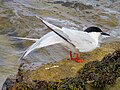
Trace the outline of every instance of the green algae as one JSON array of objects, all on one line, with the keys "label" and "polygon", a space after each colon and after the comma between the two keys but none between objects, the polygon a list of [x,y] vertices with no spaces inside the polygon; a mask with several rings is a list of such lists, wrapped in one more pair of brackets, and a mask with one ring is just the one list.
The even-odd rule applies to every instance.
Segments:
[{"label": "green algae", "polygon": [[4,6],[3,5],[3,1],[0,1],[0,7]]},{"label": "green algae", "polygon": [[[114,53],[106,55],[101,61],[92,61],[85,64],[82,68],[78,70],[78,74],[74,77],[69,77],[62,79],[59,80],[61,81],[52,81],[36,80],[32,80],[32,82],[26,82],[25,80],[21,82],[18,81],[18,85],[19,83],[23,83],[19,85],[21,86],[17,88],[25,88],[29,86],[29,90],[33,90],[31,89],[38,90],[111,90],[111,88],[115,90],[120,86],[119,79],[120,73],[120,50],[118,50],[114,52]],[[62,73],[61,74],[62,76]]]},{"label": "green algae", "polygon": [[26,83],[22,84],[20,84],[20,83],[15,86],[17,87],[16,90],[32,90],[29,85],[25,84]]},{"label": "green algae", "polygon": [[81,3],[75,2],[61,2],[57,1],[59,2],[56,1],[53,3],[57,4],[61,4],[63,6],[76,9],[79,8],[79,10],[92,9],[93,9],[92,5],[86,5]]},{"label": "green algae", "polygon": [[9,17],[14,16],[15,16],[15,13],[13,11],[6,7],[7,8],[3,10],[2,13],[3,14]]},{"label": "green algae", "polygon": [[[53,81],[62,81],[59,79],[63,79],[67,77],[75,77],[77,75],[77,71],[82,68],[85,64],[91,61],[101,60],[104,56],[110,53],[113,53],[117,48],[118,50],[117,46],[118,48],[120,44],[118,43],[114,44],[116,43],[112,44],[105,44],[100,48],[93,51],[89,53],[80,53],[79,56],[80,54],[80,59],[82,59],[85,61],[82,63],[77,63],[74,61],[69,60],[69,57],[65,57],[67,58],[65,59],[53,64],[49,63],[51,64],[47,64],[39,68],[34,71],[32,71],[27,75],[28,79],[33,80],[38,80]],[[56,68],[51,68],[50,67],[52,67],[53,66],[60,66]],[[51,69],[45,69],[49,67]]]},{"label": "green algae", "polygon": [[[114,27],[118,26],[119,23],[116,17],[113,15],[102,13],[98,14],[100,15],[95,15],[92,17],[97,21],[99,25],[105,25],[110,27]],[[100,16],[105,16],[109,18],[105,19],[104,19],[99,16],[102,15]]]},{"label": "green algae", "polygon": [[8,18],[4,17],[0,17],[0,29],[1,31],[0,32],[1,34],[7,32],[10,27],[11,29],[12,24],[10,23]]},{"label": "green algae", "polygon": [[120,78],[117,78],[116,82],[115,80],[115,84],[107,87],[108,90],[119,90],[120,88]]},{"label": "green algae", "polygon": [[[81,69],[83,69],[84,65],[94,63],[98,65],[99,64],[96,60],[100,61],[106,54],[111,53],[114,51],[113,47],[117,48],[114,46],[104,45],[103,48],[98,49],[90,53],[80,53],[81,58],[85,60],[84,63],[79,63],[81,64],[69,60],[69,57],[57,63],[53,64],[48,64],[44,66],[43,66],[36,70],[31,72],[32,71],[27,71],[27,72],[23,70],[19,71],[19,73],[20,77],[17,80],[17,89],[24,90],[30,90],[32,89],[37,90],[41,89],[42,90],[67,90],[65,89],[74,90],[81,90],[85,89],[89,90],[93,90],[93,88],[95,89],[99,87],[102,88],[104,88],[104,84],[103,86],[102,83],[104,81],[98,82],[96,81],[93,86],[93,81],[86,81],[86,83],[84,83],[83,84],[82,79],[76,78],[79,74],[80,73],[76,73]],[[22,16],[23,19],[17,19],[17,23],[19,24],[16,24],[17,31],[17,35],[20,36],[24,36],[28,35],[28,33],[25,29],[35,28],[36,26],[34,27],[33,23],[38,22],[37,20],[30,17],[24,17]],[[113,27],[117,26],[116,18],[112,15],[108,17],[110,18],[108,19],[101,19],[100,16],[96,16],[95,19],[101,26],[106,25]],[[59,12],[51,10],[52,11],[46,10],[41,10],[33,9],[33,12],[39,12],[39,14],[44,16],[61,17],[59,18],[64,17],[60,15],[61,12]],[[76,13],[75,9],[73,13],[73,9],[70,9],[69,12],[70,15],[75,16],[76,16]],[[28,41],[26,41],[21,44],[24,46],[29,46],[31,43]],[[55,65],[57,65],[60,67],[56,68],[52,68],[47,70],[44,68],[49,68]],[[79,7],[78,4],[76,4],[71,7],[73,8],[75,8]],[[91,71],[95,72],[95,67],[90,68],[92,69]],[[86,80],[84,74],[83,74],[82,78]],[[96,75],[98,75],[98,77],[103,74],[101,74],[101,73]],[[68,9],[64,9],[64,11],[68,11]],[[83,15],[85,14],[81,15],[87,18],[88,17]],[[118,84],[117,86],[120,86],[117,81],[116,83]],[[57,9],[59,7],[53,6]],[[85,70],[85,75],[87,72],[87,70]],[[103,76],[104,77],[98,79],[102,79],[105,77]],[[91,62],[91,61],[96,61],[96,62]],[[117,87],[113,87],[117,90],[119,90],[115,88]],[[7,14],[6,12],[3,14]],[[29,22],[30,20],[30,23],[26,23]],[[21,45],[19,44],[18,44],[19,46]],[[95,65],[93,64],[92,64],[93,66]],[[82,8],[85,9],[87,8]],[[107,16],[109,15],[104,15]],[[101,86],[98,85],[100,84]],[[62,9],[60,10],[62,11]],[[29,25],[30,27],[28,27]],[[74,80],[75,79],[77,80]],[[110,86],[111,88],[111,85]]]}]

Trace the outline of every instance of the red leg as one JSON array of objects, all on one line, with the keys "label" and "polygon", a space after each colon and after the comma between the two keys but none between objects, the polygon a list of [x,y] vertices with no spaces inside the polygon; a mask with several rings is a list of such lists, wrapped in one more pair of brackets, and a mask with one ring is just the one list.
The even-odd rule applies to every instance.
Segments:
[{"label": "red leg", "polygon": [[83,60],[79,60],[79,57],[77,56],[79,56],[76,52],[76,56],[77,57],[73,58],[72,51],[70,51],[70,58],[71,60],[75,60],[77,62],[83,62]]},{"label": "red leg", "polygon": [[79,58],[77,52],[76,54],[76,58],[75,59],[77,60]]},{"label": "red leg", "polygon": [[73,57],[72,52],[71,50],[70,53],[70,58],[71,60],[75,60]]},{"label": "red leg", "polygon": [[84,61],[85,60],[80,60],[77,53],[76,52],[76,57],[75,61],[79,63]]},{"label": "red leg", "polygon": [[72,61],[72,51],[70,51],[70,58]]}]

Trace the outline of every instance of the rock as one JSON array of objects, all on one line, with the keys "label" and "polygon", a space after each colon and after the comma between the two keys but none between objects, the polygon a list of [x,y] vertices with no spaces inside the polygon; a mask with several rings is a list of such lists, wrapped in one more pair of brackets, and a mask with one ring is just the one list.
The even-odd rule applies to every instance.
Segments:
[{"label": "rock", "polygon": [[[69,0],[70,2],[66,3],[68,0],[13,0],[3,0],[1,1],[0,2],[0,13],[1,11],[0,18],[1,22],[0,23],[0,30],[1,28],[0,35],[1,33],[0,40],[0,55],[1,59],[0,60],[1,64],[0,79],[0,84],[1,86],[3,81],[4,82],[3,78],[5,78],[9,75],[16,73],[17,69],[16,61],[18,60],[19,55],[15,55],[15,57],[7,57],[14,53],[22,51],[31,45],[33,42],[21,40],[14,40],[8,39],[10,35],[11,36],[24,37],[39,38],[43,36],[43,35],[50,31],[47,27],[36,18],[35,15],[39,15],[51,22],[51,23],[61,27],[68,27],[73,29],[75,28],[78,30],[83,30],[82,27],[85,26],[87,27],[92,26],[99,26],[104,31],[110,30],[115,30],[120,28],[119,5],[119,0]],[[80,64],[73,61],[68,61],[69,57],[66,57],[67,55],[67,51],[59,45],[51,46],[46,48],[40,49],[32,53],[26,57],[26,61],[33,62],[37,62],[38,65],[34,67],[34,65],[26,64],[22,65],[19,69],[18,75],[11,78],[11,77],[8,78],[4,85],[5,89],[11,89],[15,90],[16,88],[19,89],[29,90],[30,89],[37,89],[37,90],[41,87],[42,90],[46,87],[46,88],[50,89],[51,88],[57,88],[59,83],[60,84],[60,88],[68,88],[73,89],[74,87],[71,83],[72,79],[75,83],[75,78],[77,78],[79,74],[78,71],[87,66],[83,66],[86,65],[91,65],[95,66],[92,63],[97,63],[98,66],[104,56],[109,53],[114,53],[115,49],[119,49],[120,44],[114,43],[115,44],[112,43],[108,44],[102,45],[104,46],[90,53],[86,53],[80,54],[81,58],[86,60],[84,61],[86,62]],[[79,84],[79,89],[88,88],[92,88],[90,84],[96,82],[90,78],[94,78],[95,74],[97,73],[90,73],[90,75],[88,75],[90,80],[84,81],[87,82],[82,84],[84,85]],[[67,84],[63,85],[65,83],[67,83],[67,81],[70,81],[70,83],[68,87]],[[119,30],[113,34],[118,35]],[[60,61],[57,63],[51,63],[49,62]],[[61,60],[65,55],[65,59],[61,61]],[[92,70],[85,69],[85,70],[90,71]],[[60,1],[55,3],[54,1]],[[107,83],[106,86],[110,86]],[[77,2],[72,2],[73,1],[79,1]],[[14,2],[9,2],[9,1],[13,1]],[[52,2],[47,2],[47,1],[51,1]],[[45,65],[42,65],[43,62]],[[39,61],[40,63],[39,65],[38,63]],[[78,84],[74,83],[74,85]],[[96,88],[95,84],[94,87]]]},{"label": "rock", "polygon": [[9,2],[14,0],[1,0],[4,2]]},{"label": "rock", "polygon": [[[120,50],[116,50],[114,53],[106,55],[102,60],[92,61],[85,63],[84,62],[83,67],[80,67],[82,64],[73,62],[74,61],[68,61],[64,60],[54,64],[50,64],[44,65],[44,66],[32,71],[24,71],[24,69],[19,68],[18,74],[16,78],[16,84],[15,82],[13,86],[13,81],[11,77],[11,79],[7,79],[3,87],[4,89],[5,87],[7,88],[15,86],[17,90],[105,90],[109,90],[108,88],[112,87],[115,90],[117,90],[115,86],[114,88],[113,85],[116,86],[115,84],[119,85],[119,83],[120,83],[118,79],[120,75]],[[40,75],[44,75],[45,78],[46,76],[46,80],[40,77],[43,77]],[[53,68],[45,69],[45,67],[49,67],[51,66]],[[65,73],[67,72],[71,72],[69,74]],[[74,73],[72,72],[76,73],[74,75],[70,75]],[[60,67],[54,67],[58,65]],[[9,89],[7,90],[11,90],[13,89]],[[21,68],[23,66],[22,64]],[[11,86],[10,84],[11,82]],[[70,63],[71,62],[73,63]],[[70,65],[71,64],[73,65]],[[71,66],[73,67],[70,67]]]}]

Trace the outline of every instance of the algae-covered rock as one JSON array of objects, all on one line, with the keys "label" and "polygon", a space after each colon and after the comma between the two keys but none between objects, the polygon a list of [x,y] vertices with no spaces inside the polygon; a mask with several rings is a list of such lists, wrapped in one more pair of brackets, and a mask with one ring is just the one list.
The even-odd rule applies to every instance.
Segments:
[{"label": "algae-covered rock", "polygon": [[[21,65],[19,69],[17,75],[15,75],[15,78],[11,78],[7,79],[4,85],[4,88],[6,84],[6,88],[2,90],[4,90],[8,89],[9,90],[62,90],[67,90],[65,89],[72,90],[96,90],[101,89],[99,90],[105,89],[109,90],[111,89],[118,90],[120,83],[119,85],[120,80],[118,79],[119,73],[119,63],[118,59],[116,60],[115,56],[120,54],[117,53],[111,54],[105,58],[101,59],[107,54],[112,53],[116,50],[114,49],[119,49],[120,44],[115,43],[113,44],[105,44],[100,48],[93,51],[89,53],[80,53],[80,58],[85,60],[84,61],[83,63],[77,63],[74,61],[69,60],[69,56],[62,60],[56,63],[51,63],[44,65],[33,70],[29,69],[25,70],[25,64]],[[76,26],[74,27],[78,30],[82,30],[81,26],[98,26],[102,27],[103,31],[108,30],[114,30],[117,26],[119,29],[119,14],[110,13],[105,11],[104,8],[95,7],[92,5],[86,4],[79,2],[56,2],[48,0],[33,0],[29,1],[25,0],[15,0],[12,4],[12,2],[8,4],[9,8],[5,6],[5,10],[1,8],[4,6],[1,4],[4,4],[0,2],[1,11],[0,24],[0,30],[1,28],[0,34],[5,34],[13,36],[25,37],[38,38],[42,37],[45,34],[50,31],[50,30],[45,27],[43,27],[43,24],[33,15],[39,15],[47,19],[51,18],[51,23],[57,25],[57,21],[62,23],[58,23],[58,26],[63,27],[71,27]],[[14,44],[11,44],[15,47],[20,50],[22,50],[26,48],[32,44],[34,42],[20,40],[16,40]],[[36,59],[43,58],[38,56],[41,54],[35,55],[37,56],[31,54],[32,59],[31,57],[30,59],[37,61]],[[116,3],[116,9],[119,9],[119,3]],[[95,0],[101,2],[104,7],[104,5],[103,0]],[[75,23],[76,24],[72,25],[71,21]],[[55,2],[53,3],[48,3],[50,2]],[[9,70],[5,71],[5,75],[7,71]],[[114,5],[111,6],[114,8]],[[60,52],[59,50],[56,52]],[[8,60],[4,60],[2,61],[6,61]],[[10,63],[10,65],[14,65],[12,64]],[[109,7],[108,5],[106,8]],[[119,56],[116,57],[119,58]],[[45,61],[44,58],[43,61]],[[80,0],[83,1],[85,0]],[[107,1],[109,0],[104,0]],[[53,49],[56,47],[52,48]]]},{"label": "algae-covered rock", "polygon": [[8,18],[4,17],[0,17],[0,31],[1,29],[0,34],[6,33],[4,32],[8,32],[8,31],[11,27],[12,25],[9,20]]},{"label": "algae-covered rock", "polygon": [[[97,21],[99,24],[104,25],[111,27],[115,27],[118,26],[119,23],[117,19],[114,15],[104,14],[106,13],[100,13],[100,15],[94,16],[94,17]],[[102,18],[105,17],[107,18]]]},{"label": "algae-covered rock", "polygon": [[[44,68],[50,66],[51,65],[47,65],[41,68],[37,69],[36,72],[39,72],[37,77],[35,76],[34,75],[35,75],[33,71],[25,71],[21,69],[20,68],[16,79],[16,83],[13,83],[16,85],[16,89],[19,90],[110,90],[110,88],[114,88],[114,90],[119,90],[117,89],[120,85],[119,86],[120,68],[120,50],[118,50],[114,52],[114,53],[106,55],[101,61],[94,61],[88,62],[85,64],[84,64],[82,68],[78,69],[76,75],[69,75],[65,78],[61,78],[58,76],[59,78],[58,80],[54,79],[55,80],[48,79],[50,80],[42,80],[39,75],[41,75],[39,70],[40,70],[42,71],[40,72],[44,74],[42,75],[47,75],[49,71],[49,73],[51,76],[50,72],[53,73],[59,73],[60,76],[62,76],[63,73],[61,72],[60,74],[61,69],[64,69],[59,67],[54,68]],[[56,63],[56,65],[62,65],[62,63]],[[31,72],[32,72],[33,76],[34,77],[36,77],[37,78],[32,78]],[[47,72],[42,72],[44,70],[42,70],[43,68]],[[67,66],[61,66],[65,68]],[[46,78],[48,77],[50,78],[49,74]],[[58,74],[54,74],[54,75],[58,75]],[[70,63],[69,62],[68,67]],[[69,71],[70,72],[72,73],[73,72]],[[52,76],[55,77],[57,76]],[[65,61],[64,62],[65,64]],[[74,65],[74,62],[73,63]]]},{"label": "algae-covered rock", "polygon": [[62,5],[64,6],[73,8],[81,10],[89,9],[93,9],[92,5],[87,5],[77,2],[63,2]]}]

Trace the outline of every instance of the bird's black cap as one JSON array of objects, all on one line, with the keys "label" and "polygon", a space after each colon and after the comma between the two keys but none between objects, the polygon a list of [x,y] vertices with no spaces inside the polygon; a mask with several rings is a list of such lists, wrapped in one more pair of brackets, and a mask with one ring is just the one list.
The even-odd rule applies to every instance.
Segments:
[{"label": "bird's black cap", "polygon": [[105,35],[110,36],[110,35],[104,32],[98,27],[89,27],[85,30],[84,31],[89,33],[92,32],[100,32],[102,34],[100,35]]},{"label": "bird's black cap", "polygon": [[84,31],[89,33],[90,32],[102,32],[102,30],[98,27],[89,27],[85,30]]}]

